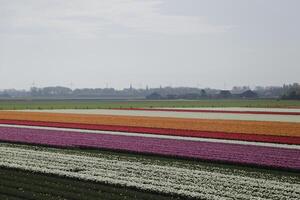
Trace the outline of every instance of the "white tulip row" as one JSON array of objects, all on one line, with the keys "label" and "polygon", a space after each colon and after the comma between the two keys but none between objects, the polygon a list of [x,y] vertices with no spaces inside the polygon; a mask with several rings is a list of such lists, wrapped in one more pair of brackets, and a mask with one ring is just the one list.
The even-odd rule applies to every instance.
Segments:
[{"label": "white tulip row", "polygon": [[130,157],[104,154],[93,154],[61,150],[56,150],[44,148],[25,147],[6,144],[0,144],[0,166],[15,168],[82,179],[117,185],[158,192],[205,199],[230,199],[234,198],[247,199],[297,199],[300,194],[300,186],[299,177],[287,176],[283,176],[277,177],[269,173],[254,172],[250,173],[239,169],[234,170],[218,167],[211,167],[178,161],[172,161],[168,162],[164,161],[147,159],[131,156]]},{"label": "white tulip row", "polygon": [[41,112],[46,113],[81,114],[109,115],[130,116],[154,117],[182,118],[197,119],[209,119],[232,120],[236,120],[259,121],[268,121],[289,122],[300,122],[300,115],[281,115],[259,114],[251,114],[229,113],[218,113],[196,112],[184,112],[162,111],[155,111],[135,110],[131,110],[97,109],[68,109],[66,110],[62,109],[57,110],[26,110],[22,112]]},{"label": "white tulip row", "polygon": [[295,109],[289,108],[270,108],[246,107],[156,107],[152,109],[166,109],[171,110],[169,109],[178,110],[205,110],[224,111],[244,111],[263,112],[292,112],[290,113],[300,112],[300,109],[298,108],[293,108]]}]

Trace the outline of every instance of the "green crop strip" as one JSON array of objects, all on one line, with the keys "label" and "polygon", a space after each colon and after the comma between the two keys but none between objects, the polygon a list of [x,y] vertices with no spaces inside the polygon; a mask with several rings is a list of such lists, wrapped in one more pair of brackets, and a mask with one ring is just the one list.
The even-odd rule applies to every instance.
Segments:
[{"label": "green crop strip", "polygon": [[192,100],[188,101],[180,100],[151,101],[141,100],[0,100],[0,109],[3,110],[37,109],[99,109],[122,108],[143,108],[166,107],[207,107],[249,107],[272,108],[300,108],[300,101],[278,100],[267,100],[263,99],[261,100]]},{"label": "green crop strip", "polygon": [[180,198],[166,196],[143,191],[139,191],[131,189],[102,184],[57,176],[53,175],[48,175],[26,171],[13,169],[0,168],[0,177],[1,181],[0,186],[0,195],[1,199],[33,199],[31,200],[39,199],[48,200],[71,199],[78,200],[101,199],[109,200],[126,199],[156,199],[169,200],[178,199]]}]

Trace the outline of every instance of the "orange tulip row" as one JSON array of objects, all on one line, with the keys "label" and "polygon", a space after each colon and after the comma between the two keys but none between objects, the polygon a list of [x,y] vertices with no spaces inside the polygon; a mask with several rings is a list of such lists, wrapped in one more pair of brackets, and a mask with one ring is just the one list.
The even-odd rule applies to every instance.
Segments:
[{"label": "orange tulip row", "polygon": [[265,135],[300,137],[300,123],[282,122],[247,121],[233,120],[221,120],[199,119],[186,119],[158,117],[149,117],[127,116],[100,115],[82,114],[72,114],[50,113],[31,112],[13,111],[0,111],[0,119],[7,120],[27,120],[32,121],[53,122],[70,123],[93,124],[109,125],[130,126],[139,127],[162,128],[166,128],[188,130],[211,131],[234,133],[241,133]]}]

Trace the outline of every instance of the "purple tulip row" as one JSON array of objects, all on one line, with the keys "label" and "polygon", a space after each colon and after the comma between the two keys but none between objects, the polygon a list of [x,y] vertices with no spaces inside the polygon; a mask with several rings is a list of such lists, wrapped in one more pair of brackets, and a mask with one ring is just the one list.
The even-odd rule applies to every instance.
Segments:
[{"label": "purple tulip row", "polygon": [[104,134],[81,133],[68,131],[42,130],[23,128],[0,127],[0,140],[3,141],[45,145],[60,147],[71,147],[94,148],[133,152],[138,153],[152,154],[188,158],[213,161],[251,165],[275,168],[282,168],[296,170],[300,170],[300,150],[248,145],[232,144],[205,142],[200,142],[168,139],[150,138],[135,136],[127,136]]}]

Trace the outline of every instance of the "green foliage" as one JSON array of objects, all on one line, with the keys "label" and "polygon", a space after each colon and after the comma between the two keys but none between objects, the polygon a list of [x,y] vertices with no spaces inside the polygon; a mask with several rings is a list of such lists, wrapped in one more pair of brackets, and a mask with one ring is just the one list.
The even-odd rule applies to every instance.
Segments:
[{"label": "green foliage", "polygon": [[69,199],[76,200],[92,200],[96,199],[111,200],[126,199],[131,200],[148,199],[150,200],[155,199],[170,200],[181,199],[174,197],[169,197],[164,195],[156,194],[144,191],[139,191],[133,189],[101,184],[97,183],[74,179],[61,177],[53,175],[49,175],[14,169],[0,168],[0,195],[1,199],[25,199],[38,200],[36,199],[51,200]]},{"label": "green foliage", "polygon": [[297,83],[296,83],[289,85],[285,85],[283,86],[284,90],[284,94],[282,95],[282,99],[289,100],[300,100],[300,85]]},{"label": "green foliage", "polygon": [[31,109],[93,109],[126,108],[139,108],[172,107],[176,108],[177,107],[237,107],[270,107],[289,108],[296,107],[300,108],[300,101],[286,100],[272,100],[267,99],[257,100],[233,100],[229,99],[223,100],[218,100],[160,100],[156,101],[154,100],[150,101],[142,100],[80,100],[0,100],[0,110],[8,110]]}]

